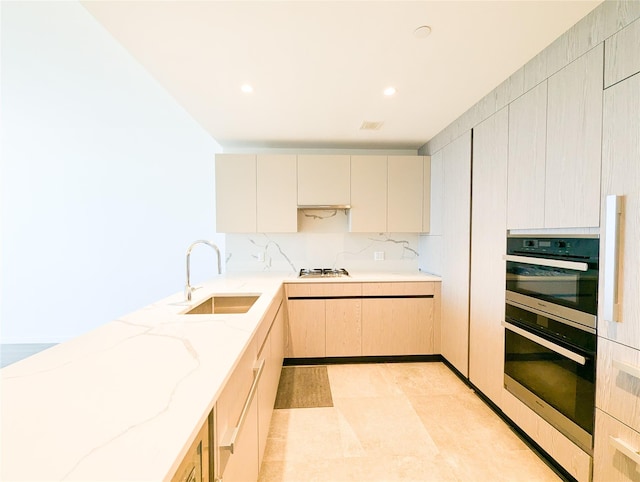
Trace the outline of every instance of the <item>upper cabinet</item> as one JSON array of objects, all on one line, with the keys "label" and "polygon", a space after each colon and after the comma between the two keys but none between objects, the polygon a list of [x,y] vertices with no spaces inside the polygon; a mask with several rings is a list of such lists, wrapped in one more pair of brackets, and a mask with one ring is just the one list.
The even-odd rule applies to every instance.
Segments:
[{"label": "upper cabinet", "polygon": [[388,156],[388,182],[387,231],[400,233],[423,232],[423,193],[424,171],[424,160],[422,156]]},{"label": "upper cabinet", "polygon": [[386,156],[351,156],[351,195],[350,232],[387,232],[387,183],[388,177]]},{"label": "upper cabinet", "polygon": [[[351,156],[351,195],[350,232],[395,232],[404,233],[423,232],[429,229],[429,211],[430,173],[429,157],[417,156]],[[425,204],[427,211],[426,218],[424,214]]]},{"label": "upper cabinet", "polygon": [[600,172],[601,160],[603,48],[600,44],[510,104],[509,109],[509,147],[507,229],[599,227]]},{"label": "upper cabinet", "polygon": [[257,155],[257,232],[269,232],[288,233],[297,231],[297,200],[296,177],[296,155]]},{"label": "upper cabinet", "polygon": [[547,81],[544,81],[510,104],[508,116],[509,127],[508,132],[509,139],[508,146],[508,175],[507,228],[511,229],[544,227],[545,161],[546,152]]},{"label": "upper cabinet", "polygon": [[217,154],[215,160],[216,212],[216,231],[228,233],[256,232],[256,155]]},{"label": "upper cabinet", "polygon": [[227,233],[276,232],[297,232],[296,177],[296,155],[267,155],[217,154],[216,162],[216,231]]},{"label": "upper cabinet", "polygon": [[429,232],[431,223],[431,212],[430,208],[431,194],[431,156],[423,156],[423,191],[422,222],[422,232]]},{"label": "upper cabinet", "polygon": [[640,55],[637,54],[640,50],[640,19],[638,19],[605,41],[605,56],[604,87],[607,88],[614,84],[639,72],[640,72]]},{"label": "upper cabinet", "polygon": [[548,79],[547,145],[546,157],[545,212],[545,227],[552,228],[583,227],[599,227],[599,221],[603,82],[603,46],[601,44]]},{"label": "upper cabinet", "polygon": [[297,160],[297,180],[298,192],[297,197],[299,206],[349,205],[351,201],[350,194],[350,155],[298,155]]}]

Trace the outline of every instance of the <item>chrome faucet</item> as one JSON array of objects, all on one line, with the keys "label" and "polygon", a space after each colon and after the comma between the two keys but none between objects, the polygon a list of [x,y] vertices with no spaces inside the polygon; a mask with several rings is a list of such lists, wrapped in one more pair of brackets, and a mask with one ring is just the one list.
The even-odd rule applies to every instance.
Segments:
[{"label": "chrome faucet", "polygon": [[217,264],[218,274],[221,274],[221,257],[219,248],[213,243],[209,241],[205,240],[197,240],[191,244],[188,248],[186,252],[186,277],[185,296],[187,301],[191,301],[192,297],[192,293],[195,288],[191,286],[190,281],[190,258],[191,252],[194,247],[199,244],[204,244],[209,246],[214,249],[217,255]]}]

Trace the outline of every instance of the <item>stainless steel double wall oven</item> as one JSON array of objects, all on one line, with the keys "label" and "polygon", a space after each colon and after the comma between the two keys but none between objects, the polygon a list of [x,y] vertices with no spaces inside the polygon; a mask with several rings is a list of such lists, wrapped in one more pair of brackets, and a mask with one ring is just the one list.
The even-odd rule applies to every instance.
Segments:
[{"label": "stainless steel double wall oven", "polygon": [[595,399],[596,325],[598,290],[598,260],[599,240],[595,237],[552,237],[509,236],[507,240],[506,273],[505,356],[504,386],[509,391],[588,453],[592,454]]}]

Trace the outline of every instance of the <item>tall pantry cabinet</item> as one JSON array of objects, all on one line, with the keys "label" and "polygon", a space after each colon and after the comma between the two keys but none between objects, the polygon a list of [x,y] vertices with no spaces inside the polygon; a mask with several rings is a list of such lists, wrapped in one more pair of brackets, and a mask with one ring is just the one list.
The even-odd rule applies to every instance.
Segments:
[{"label": "tall pantry cabinet", "polygon": [[[601,265],[598,328],[598,352],[594,465],[594,481],[640,481],[640,72],[605,89],[603,120]],[[638,35],[636,54],[640,46],[640,23],[636,20]],[[619,209],[609,200],[611,195],[618,196]]]},{"label": "tall pantry cabinet", "polygon": [[473,162],[472,177],[473,195],[471,213],[471,253],[469,343],[469,380],[497,405],[501,404],[504,364],[504,329],[501,325],[505,315],[504,293],[505,287],[505,263],[503,256],[506,250],[506,210],[509,110],[505,107],[473,129]]},{"label": "tall pantry cabinet", "polygon": [[442,251],[441,344],[442,354],[461,374],[468,376],[469,303],[469,268],[471,181],[471,131],[467,131],[442,149],[442,172],[444,182],[442,192]]}]

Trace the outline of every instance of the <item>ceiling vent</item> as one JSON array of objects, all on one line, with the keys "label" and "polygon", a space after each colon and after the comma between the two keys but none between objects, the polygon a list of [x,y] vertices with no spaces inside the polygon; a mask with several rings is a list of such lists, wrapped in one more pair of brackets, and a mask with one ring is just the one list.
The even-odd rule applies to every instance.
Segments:
[{"label": "ceiling vent", "polygon": [[360,130],[380,130],[384,122],[380,121],[363,121],[360,127]]}]

